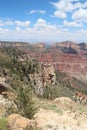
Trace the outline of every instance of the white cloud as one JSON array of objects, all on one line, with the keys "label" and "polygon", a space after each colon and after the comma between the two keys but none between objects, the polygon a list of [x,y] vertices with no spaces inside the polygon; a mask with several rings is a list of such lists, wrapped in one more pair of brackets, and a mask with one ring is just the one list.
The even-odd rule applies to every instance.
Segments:
[{"label": "white cloud", "polygon": [[26,27],[30,25],[31,22],[29,21],[22,21],[16,20],[18,21],[5,20],[0,20],[0,26],[4,26],[3,27],[16,25],[17,26],[22,26]]},{"label": "white cloud", "polygon": [[22,39],[23,37],[23,41],[25,39],[26,40],[27,39],[31,39],[44,40],[42,41],[46,40],[49,41],[47,40],[51,40],[55,39],[56,32],[57,33],[61,32],[60,31],[56,25],[52,25],[49,23],[48,23],[43,19],[39,18],[39,20],[38,18],[35,24],[34,24],[32,28],[28,27],[24,28],[24,29],[19,26],[17,27],[13,30],[10,30],[10,28],[8,33],[4,32],[4,35],[0,35],[0,40],[1,38],[1,37],[6,39],[8,38],[9,39],[17,39],[15,40],[19,39]]},{"label": "white cloud", "polygon": [[82,30],[78,30],[75,32],[80,33],[87,34],[87,30],[81,29]]},{"label": "white cloud", "polygon": [[37,30],[38,29],[46,27],[46,21],[43,19],[39,18],[35,24],[34,26]]},{"label": "white cloud", "polygon": [[18,31],[22,29],[20,27],[16,27],[17,32]]},{"label": "white cloud", "polygon": [[32,14],[36,13],[45,14],[47,12],[44,10],[31,10],[31,12],[30,10],[28,14]]},{"label": "white cloud", "polygon": [[82,9],[82,8],[78,10],[73,13],[72,18],[77,21],[87,22],[87,9]]},{"label": "white cloud", "polygon": [[60,18],[66,18],[67,17],[66,13],[63,12],[59,10],[58,10],[54,12],[54,16]]},{"label": "white cloud", "polygon": [[5,25],[10,26],[8,25],[13,25],[14,23],[15,22],[8,20],[10,21],[6,21],[5,24]]},{"label": "white cloud", "polygon": [[44,19],[40,18],[36,20],[38,21],[35,23],[42,24],[46,24],[46,21]]},{"label": "white cloud", "polygon": [[[77,10],[78,9],[83,8],[83,9],[87,7],[87,2],[82,3],[80,2],[78,1],[80,0],[60,0],[57,2],[51,2],[51,3],[56,9],[56,11],[52,14],[56,17],[61,18],[66,18],[68,12],[73,13],[73,11]],[[73,4],[73,2],[74,2],[74,3]]]},{"label": "white cloud", "polygon": [[26,28],[25,30],[21,29],[17,30],[17,28],[14,30],[6,30],[2,29],[0,32],[0,39],[9,40],[20,40],[24,41],[22,40],[26,41],[31,39],[39,41],[58,41],[69,40],[76,41],[80,41],[84,40],[82,41],[87,41],[87,30],[83,30],[82,32],[82,30],[77,32],[74,32],[74,33],[70,31],[64,31],[54,27],[55,28],[48,27],[48,30],[44,29],[45,30],[41,29],[43,30],[35,30],[32,28]]},{"label": "white cloud", "polygon": [[[14,30],[6,28],[4,30],[2,26],[0,29],[0,40],[16,40],[16,41],[18,40],[25,41],[33,39],[33,40],[42,41],[57,41],[70,40],[74,40],[79,41],[86,40],[87,42],[87,30],[80,30],[72,32],[70,29],[70,31],[66,28],[62,26],[61,27],[57,25],[53,25],[44,20],[45,19],[39,18],[33,26],[32,28],[28,26],[27,26],[24,28],[21,27],[23,26],[15,26],[15,29]],[[70,22],[64,21],[65,26],[68,26],[69,23],[69,26],[78,26],[76,25],[81,23]],[[14,23],[15,25],[15,20]]]},{"label": "white cloud", "polygon": [[21,21],[15,21],[14,23],[18,26],[22,26],[26,27],[30,25],[30,21],[23,21],[25,22]]},{"label": "white cloud", "polygon": [[6,21],[0,20],[0,26],[8,26],[13,25],[13,21],[9,21],[9,20]]},{"label": "white cloud", "polygon": [[75,21],[71,22],[69,22],[65,20],[64,19],[63,24],[64,26],[73,27],[82,27],[84,25],[81,23],[76,23]]},{"label": "white cloud", "polygon": [[4,26],[4,24],[2,20],[0,20],[0,26]]},{"label": "white cloud", "polygon": [[68,12],[72,11],[73,7],[73,5],[69,0],[65,1],[66,0],[60,0],[60,1],[56,3],[51,3],[55,6],[53,7],[56,7],[56,9],[64,12]]},{"label": "white cloud", "polygon": [[8,34],[9,30],[8,28],[2,29],[4,28],[0,28],[0,36],[2,34],[4,38],[4,35],[5,33]]},{"label": "white cloud", "polygon": [[32,29],[39,31],[45,32],[45,33],[50,35],[51,34],[53,33],[51,32],[59,31],[58,28],[58,26],[57,25],[53,25],[49,23],[48,23],[43,19],[39,18],[35,24],[34,23],[34,28]]}]

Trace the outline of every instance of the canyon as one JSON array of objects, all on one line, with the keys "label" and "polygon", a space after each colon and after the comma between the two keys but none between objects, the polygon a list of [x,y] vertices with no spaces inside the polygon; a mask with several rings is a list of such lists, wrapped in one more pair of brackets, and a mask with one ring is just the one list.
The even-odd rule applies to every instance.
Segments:
[{"label": "canyon", "polygon": [[63,42],[57,42],[50,45],[46,45],[45,43],[37,43],[33,44],[29,43],[15,42],[0,42],[0,47],[7,46],[5,47],[13,46],[11,47],[16,47],[22,52],[25,59],[29,60],[30,58],[34,58],[43,63],[48,64],[52,64],[57,71],[64,72],[81,80],[85,82],[87,82],[87,44],[85,43],[78,43],[70,41],[65,41]]},{"label": "canyon", "polygon": [[[69,130],[67,129],[74,130],[72,129],[79,130],[81,129],[86,130],[87,128],[87,92],[87,43],[82,43],[78,44],[70,41],[65,41],[67,42],[55,43],[49,45],[42,43],[30,44],[32,43],[14,42],[0,42],[0,109],[0,118],[5,117],[8,123],[9,130],[20,130],[18,129],[24,130],[33,129],[54,130],[52,129],[59,130]],[[26,115],[33,113],[32,120],[31,117],[26,117]],[[25,113],[28,108],[28,114]],[[30,95],[31,93],[31,97],[27,97]],[[33,109],[31,112],[31,108]],[[27,107],[28,103],[29,106]]]},{"label": "canyon", "polygon": [[47,48],[44,43],[38,44],[33,45],[31,50],[30,47],[26,49],[26,53],[22,47],[21,50],[24,51],[24,55],[27,55],[28,60],[31,57],[36,59],[43,63],[45,63],[52,64],[55,68],[55,70],[62,72],[64,72],[79,79],[80,80],[87,82],[87,44],[85,43],[80,43],[80,44],[73,42],[69,41],[65,41],[67,42],[55,43],[53,44],[48,46]]}]

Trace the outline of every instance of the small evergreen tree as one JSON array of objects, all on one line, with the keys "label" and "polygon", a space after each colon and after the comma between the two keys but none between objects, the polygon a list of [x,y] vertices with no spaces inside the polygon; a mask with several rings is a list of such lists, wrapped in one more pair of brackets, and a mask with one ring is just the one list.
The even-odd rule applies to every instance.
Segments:
[{"label": "small evergreen tree", "polygon": [[30,119],[32,118],[36,111],[35,103],[32,98],[32,92],[29,86],[24,86],[26,87],[19,85],[17,89],[17,96],[15,102],[17,106],[18,113],[22,114],[21,115]]}]

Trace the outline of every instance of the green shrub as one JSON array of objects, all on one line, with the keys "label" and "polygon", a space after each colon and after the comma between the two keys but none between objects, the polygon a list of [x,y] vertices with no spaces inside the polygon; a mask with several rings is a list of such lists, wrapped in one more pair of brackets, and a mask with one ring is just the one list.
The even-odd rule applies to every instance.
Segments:
[{"label": "green shrub", "polygon": [[32,97],[32,92],[29,86],[25,86],[25,87],[19,85],[18,88],[17,92],[17,96],[15,102],[17,106],[18,112],[19,113],[23,116],[28,118],[31,119],[35,113],[36,111],[35,103]]},{"label": "green shrub", "polygon": [[58,88],[55,87],[57,86],[50,86],[46,88],[44,92],[44,97],[48,99],[53,99],[57,97],[58,97]]},{"label": "green shrub", "polygon": [[0,130],[8,130],[8,123],[6,119],[7,118],[1,118],[0,121]]},{"label": "green shrub", "polygon": [[48,99],[54,99],[60,97],[68,97],[72,98],[73,94],[73,92],[70,88],[65,85],[65,87],[62,83],[58,83],[54,86],[51,86],[47,87],[44,91],[44,95],[43,96]]}]

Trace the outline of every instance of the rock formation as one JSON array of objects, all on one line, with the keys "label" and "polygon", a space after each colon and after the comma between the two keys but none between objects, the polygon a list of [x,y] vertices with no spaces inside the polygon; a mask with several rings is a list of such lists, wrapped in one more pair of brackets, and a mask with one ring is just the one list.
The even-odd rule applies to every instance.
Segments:
[{"label": "rock formation", "polygon": [[39,67],[39,71],[37,74],[36,72],[32,74],[29,74],[29,77],[31,81],[33,81],[35,88],[35,93],[40,96],[44,94],[43,93],[46,87],[49,87],[51,85],[55,85],[56,81],[56,78],[54,66],[50,64],[44,64],[42,63]]},{"label": "rock formation", "polygon": [[87,104],[87,95],[83,94],[79,92],[76,92],[76,95],[74,96],[74,100],[77,102],[84,104]]},{"label": "rock formation", "polygon": [[12,130],[26,130],[30,124],[30,120],[17,114],[13,114],[8,117],[9,129]]}]

